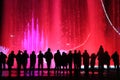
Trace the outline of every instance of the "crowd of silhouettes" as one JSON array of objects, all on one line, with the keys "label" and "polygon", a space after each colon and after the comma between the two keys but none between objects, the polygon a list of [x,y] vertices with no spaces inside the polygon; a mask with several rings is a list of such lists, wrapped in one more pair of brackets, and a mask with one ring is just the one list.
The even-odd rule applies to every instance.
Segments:
[{"label": "crowd of silhouettes", "polygon": [[73,54],[71,50],[68,53],[64,52],[61,53],[60,50],[57,50],[55,54],[52,53],[50,48],[44,53],[41,51],[40,50],[38,55],[36,55],[35,51],[32,51],[32,52],[29,56],[27,50],[21,51],[20,49],[16,55],[15,55],[14,51],[11,51],[9,55],[7,57],[4,52],[0,52],[0,75],[2,75],[2,70],[4,70],[6,69],[6,65],[7,63],[9,74],[9,76],[11,76],[11,72],[12,68],[14,65],[15,60],[13,59],[16,59],[17,65],[17,76],[20,76],[21,66],[23,66],[24,73],[25,77],[28,71],[27,66],[28,62],[28,58],[30,58],[30,62],[29,73],[30,76],[34,76],[35,66],[37,58],[38,58],[38,74],[40,74],[40,70],[43,76],[44,70],[44,58],[45,58],[47,65],[48,76],[50,76],[51,62],[53,58],[54,60],[55,66],[54,70],[54,74],[57,75],[62,74],[69,73],[70,76],[72,76],[73,69],[74,71],[74,75],[80,75],[82,63],[84,66],[85,75],[89,75],[89,70],[91,70],[93,75],[95,71],[96,58],[97,60],[98,58],[98,70],[99,74],[103,74],[104,70],[104,65],[107,65],[107,72],[109,72],[110,68],[110,62],[111,58],[113,60],[115,69],[118,74],[119,70],[119,55],[117,51],[116,51],[110,56],[108,52],[109,51],[104,51],[104,49],[102,45],[101,45],[97,53],[92,53],[90,56],[87,50],[84,50],[83,55],[79,49],[79,51],[75,50],[74,50]]}]

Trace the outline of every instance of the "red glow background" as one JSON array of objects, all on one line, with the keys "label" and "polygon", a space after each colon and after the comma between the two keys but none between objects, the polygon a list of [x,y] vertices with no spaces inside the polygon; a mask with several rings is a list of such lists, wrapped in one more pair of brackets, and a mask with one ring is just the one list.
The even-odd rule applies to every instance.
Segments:
[{"label": "red glow background", "polygon": [[[49,47],[53,50],[51,51],[56,51],[57,49],[64,50],[75,50],[73,49],[81,50],[83,53],[83,50],[87,49],[90,55],[93,52],[97,52],[100,45],[103,45],[104,49],[108,51],[110,55],[116,50],[120,53],[120,35],[117,33],[115,31],[111,26],[108,21],[103,10],[103,8],[100,0],[5,0],[3,1],[1,0],[2,4],[1,10],[1,15],[0,36],[1,40],[0,41],[0,45],[9,49],[9,51],[14,50],[16,54],[19,49],[23,50],[26,49],[30,52],[29,53],[33,50],[37,52],[40,50],[44,51]],[[120,20],[120,1],[118,0],[103,0],[105,5],[106,10],[113,24],[116,28],[119,32],[120,30],[119,24]]]}]

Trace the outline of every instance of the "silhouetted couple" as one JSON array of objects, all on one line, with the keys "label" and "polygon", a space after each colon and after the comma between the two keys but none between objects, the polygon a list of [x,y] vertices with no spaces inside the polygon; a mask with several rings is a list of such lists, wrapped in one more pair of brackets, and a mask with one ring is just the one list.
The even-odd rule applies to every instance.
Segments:
[{"label": "silhouetted couple", "polygon": [[43,76],[43,59],[44,57],[47,63],[48,76],[50,76],[50,71],[51,61],[53,57],[53,55],[50,48],[48,48],[48,49],[45,53],[44,55],[41,50],[40,52],[39,50],[38,59],[38,75],[41,68],[42,74]]},{"label": "silhouetted couple", "polygon": [[[55,68],[55,73],[56,75],[56,72],[58,77],[58,72],[59,72],[61,76],[61,71],[63,72],[63,76],[66,70],[66,73],[68,73],[67,69],[68,61],[68,55],[64,52],[62,52],[62,56],[59,50],[56,50],[58,51],[54,54]],[[61,67],[63,67],[63,70],[61,70]]]},{"label": "silhouetted couple", "polygon": [[21,66],[23,66],[24,72],[24,76],[26,76],[27,69],[26,69],[28,61],[27,59],[29,58],[28,54],[26,50],[23,52],[19,50],[16,56],[17,65],[18,75],[19,77],[20,75]]},{"label": "silhouetted couple", "polygon": [[97,55],[94,53],[92,53],[90,57],[87,51],[88,50],[85,50],[82,56],[83,56],[83,63],[85,72],[85,76],[88,76],[89,74],[89,65],[92,67],[90,68],[92,72],[92,73],[94,76],[95,66]]},{"label": "silhouetted couple", "polygon": [[28,54],[26,50],[23,52],[19,50],[17,54],[16,56],[14,52],[15,51],[11,51],[11,52],[8,56],[7,65],[8,63],[9,76],[11,76],[11,71],[12,67],[14,64],[14,58],[16,58],[17,64],[17,76],[20,76],[21,66],[23,66],[24,71],[24,75],[26,75],[27,70],[26,66],[27,67],[28,60],[27,59],[29,58]]},{"label": "silhouetted couple", "polygon": [[104,51],[104,49],[102,45],[101,45],[97,54],[98,58],[98,62],[99,66],[98,64],[99,70],[99,74],[102,75],[103,75],[104,69],[104,65],[107,65],[107,72],[109,72],[110,62],[110,56],[108,52],[109,51]]}]

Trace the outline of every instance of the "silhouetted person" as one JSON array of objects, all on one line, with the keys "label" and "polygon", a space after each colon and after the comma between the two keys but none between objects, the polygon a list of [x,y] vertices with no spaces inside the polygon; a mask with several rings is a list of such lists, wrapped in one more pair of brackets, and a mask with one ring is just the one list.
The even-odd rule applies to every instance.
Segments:
[{"label": "silhouetted person", "polygon": [[68,62],[69,68],[70,76],[72,76],[72,66],[73,56],[72,51],[69,51],[68,56]]},{"label": "silhouetted person", "polygon": [[2,76],[2,52],[0,52],[0,76]]},{"label": "silhouetted person", "polygon": [[112,54],[111,58],[113,59],[115,69],[117,70],[115,71],[119,71],[119,55],[117,51],[116,51]]},{"label": "silhouetted person", "polygon": [[81,63],[82,59],[81,58],[81,54],[80,49],[77,53],[77,69],[79,69],[80,71],[81,67]]},{"label": "silhouetted person", "polygon": [[98,62],[99,74],[102,75],[103,75],[104,69],[104,50],[102,46],[103,45],[101,45],[97,54],[98,58]]},{"label": "silhouetted person", "polygon": [[106,51],[105,50],[104,56],[103,60],[104,58],[104,64],[108,65],[107,66],[107,70],[109,73],[110,61],[110,56],[108,52]]},{"label": "silhouetted person", "polygon": [[91,58],[90,64],[91,66],[92,74],[94,74],[95,64],[96,59],[97,55],[94,54],[96,53],[92,53]]},{"label": "silhouetted person", "polygon": [[50,75],[50,71],[51,61],[53,57],[52,53],[49,47],[48,49],[45,53],[45,58],[47,63],[48,73],[48,77]]},{"label": "silhouetted person", "polygon": [[27,66],[29,56],[27,52],[27,50],[24,50],[23,54],[22,55],[22,63],[24,71],[24,76],[26,76],[27,70],[26,68]]},{"label": "silhouetted person", "polygon": [[59,50],[57,50],[57,51],[54,55],[55,67],[55,73],[54,71],[55,75],[57,73],[58,76],[58,71],[60,70],[61,66],[61,55]]},{"label": "silhouetted person", "polygon": [[6,60],[7,56],[2,52],[1,53],[2,58],[1,56],[2,60],[2,64],[4,70],[6,67]]},{"label": "silhouetted person", "polygon": [[43,60],[44,56],[42,52],[43,51],[39,51],[39,53],[37,57],[38,57],[38,75],[41,68],[42,74],[43,76]]},{"label": "silhouetted person", "polygon": [[34,76],[34,72],[36,60],[36,56],[35,51],[32,51],[31,55],[30,53],[30,72],[29,73],[31,77],[31,70],[32,72],[32,76]]},{"label": "silhouetted person", "polygon": [[74,62],[75,68],[74,66],[75,71],[75,75],[78,76],[80,75],[81,63],[81,54],[80,49],[77,53],[75,49],[74,56]]},{"label": "silhouetted person", "polygon": [[61,61],[63,68],[63,76],[65,72],[65,71],[67,68],[67,62],[68,58],[67,60],[67,54],[64,52],[62,52],[62,63]]},{"label": "silhouetted person", "polygon": [[8,55],[7,65],[8,64],[9,76],[11,76],[11,70],[14,63],[14,60],[15,56],[14,51],[10,51],[12,52]]},{"label": "silhouetted person", "polygon": [[85,73],[86,77],[88,75],[89,69],[89,55],[86,49],[83,54],[83,62]]},{"label": "silhouetted person", "polygon": [[74,69],[77,69],[77,57],[78,59],[77,55],[78,57],[77,53],[77,52],[78,51],[74,50]]},{"label": "silhouetted person", "polygon": [[19,50],[16,56],[17,66],[18,76],[20,76],[20,73],[22,61],[22,54],[20,50]]}]

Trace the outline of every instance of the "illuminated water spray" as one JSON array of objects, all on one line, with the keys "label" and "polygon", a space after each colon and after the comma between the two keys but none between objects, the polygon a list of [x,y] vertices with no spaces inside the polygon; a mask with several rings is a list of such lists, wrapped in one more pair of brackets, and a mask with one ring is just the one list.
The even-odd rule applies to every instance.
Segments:
[{"label": "illuminated water spray", "polygon": [[32,21],[30,22],[28,22],[27,27],[27,29],[24,33],[23,47],[23,48],[29,52],[33,51],[34,49],[35,52],[39,52],[39,50],[45,50],[47,46],[47,40],[44,40],[44,33],[41,29],[42,32],[39,31],[38,18],[36,24],[35,21],[34,17],[32,17]]}]

